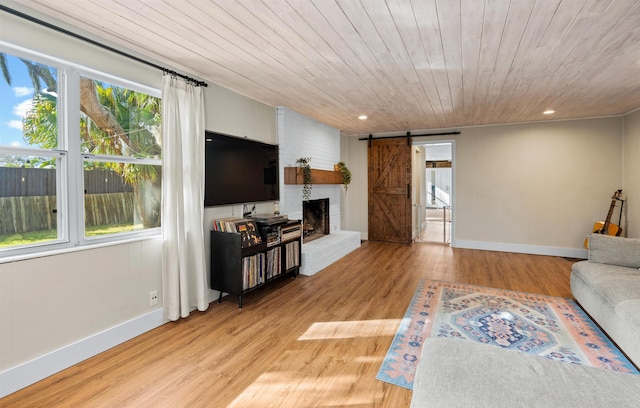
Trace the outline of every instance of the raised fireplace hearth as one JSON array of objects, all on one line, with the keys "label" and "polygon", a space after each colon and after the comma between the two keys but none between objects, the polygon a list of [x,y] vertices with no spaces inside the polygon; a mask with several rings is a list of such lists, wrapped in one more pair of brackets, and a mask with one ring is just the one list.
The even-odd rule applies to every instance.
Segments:
[{"label": "raised fireplace hearth", "polygon": [[309,242],[313,240],[329,234],[330,232],[330,221],[329,198],[322,198],[324,199],[319,199],[303,201],[303,242]]}]

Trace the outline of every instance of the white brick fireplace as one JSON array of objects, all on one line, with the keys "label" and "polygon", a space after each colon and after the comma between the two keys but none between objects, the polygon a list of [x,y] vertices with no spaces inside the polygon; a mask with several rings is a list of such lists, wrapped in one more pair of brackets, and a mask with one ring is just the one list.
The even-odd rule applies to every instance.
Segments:
[{"label": "white brick fireplace", "polygon": [[[277,118],[280,171],[280,212],[289,216],[290,219],[302,219],[302,185],[284,185],[284,167],[297,167],[296,160],[302,157],[311,157],[310,166],[315,169],[333,170],[334,164],[340,161],[340,135],[339,130],[323,124],[285,107],[278,107],[277,112]],[[300,273],[304,275],[312,275],[319,271],[360,246],[360,232],[342,231],[340,226],[341,204],[341,185],[324,185],[318,184],[312,186],[311,199],[329,199],[330,217],[330,234],[308,243],[303,243],[302,250],[302,265]]]}]

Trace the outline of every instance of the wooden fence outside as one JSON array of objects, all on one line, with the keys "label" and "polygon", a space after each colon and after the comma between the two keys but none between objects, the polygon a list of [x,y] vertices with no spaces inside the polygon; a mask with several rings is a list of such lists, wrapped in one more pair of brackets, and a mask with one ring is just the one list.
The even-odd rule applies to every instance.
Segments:
[{"label": "wooden fence outside", "polygon": [[[50,169],[0,167],[0,234],[9,235],[55,229],[57,224],[56,183],[56,169]],[[134,200],[132,187],[123,183],[122,179],[117,173],[107,170],[89,170],[84,172],[84,182],[85,226],[124,224],[134,224]]]},{"label": "wooden fence outside", "polygon": [[[29,232],[55,229],[57,224],[56,203],[56,196],[25,196],[21,197],[0,197],[0,235],[7,235],[19,234]],[[107,193],[105,194],[85,194],[85,225],[90,226],[123,224],[133,225],[134,220],[134,212],[133,193]]]},{"label": "wooden fence outside", "polygon": [[[0,167],[0,197],[46,196],[54,196],[56,193],[56,169],[22,168]],[[126,192],[133,192],[132,187],[124,183],[119,175],[113,171],[105,170],[88,170],[84,172],[84,186],[86,194],[96,194]]]}]

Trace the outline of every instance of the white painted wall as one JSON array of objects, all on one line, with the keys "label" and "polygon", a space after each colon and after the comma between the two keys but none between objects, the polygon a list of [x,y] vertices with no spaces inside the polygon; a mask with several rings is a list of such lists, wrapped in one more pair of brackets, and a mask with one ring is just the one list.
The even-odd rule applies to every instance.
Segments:
[{"label": "white painted wall", "polygon": [[[444,136],[440,139],[456,140],[455,164],[454,241],[452,246],[572,256],[584,256],[583,241],[595,221],[605,217],[613,190],[622,187],[622,117],[584,120],[463,128],[458,136]],[[361,231],[364,238],[367,233],[367,197],[366,184],[367,142],[350,136],[348,141],[349,163],[354,174],[348,205],[348,224],[343,228]],[[436,136],[423,140],[437,140]]]},{"label": "white painted wall", "polygon": [[230,135],[247,138],[271,144],[278,144],[276,124],[276,112],[274,108],[243,96],[223,87],[209,83],[205,96],[206,121],[205,126],[207,130]]},{"label": "white painted wall", "polygon": [[[343,209],[347,208],[349,201],[350,195],[349,193],[351,189],[352,185],[349,185],[347,189],[341,188],[340,191],[341,203],[340,224],[342,228],[346,228],[344,226],[348,225],[349,212]],[[351,171],[351,166],[348,161],[349,161],[349,138],[341,133],[340,136],[340,161],[344,162]]]},{"label": "white painted wall", "polygon": [[[157,237],[96,248],[87,248],[33,258],[0,263],[0,397],[111,347],[163,323],[161,310],[162,298],[157,306],[149,307],[149,291],[156,290],[162,295],[161,258],[161,238]],[[27,48],[80,65],[156,88],[161,86],[161,71],[119,56],[4,13],[0,13],[0,41]],[[205,90],[206,129],[272,143],[277,143],[275,109],[210,83]],[[241,212],[241,205],[205,209],[205,231],[209,230],[211,220],[217,216]],[[272,209],[273,203],[267,203],[257,206]],[[207,249],[209,245],[209,235],[205,233]],[[210,292],[211,300],[217,294]]]},{"label": "white painted wall", "polygon": [[358,136],[343,136],[344,139],[346,158],[345,162],[351,171],[352,175],[352,180],[347,193],[347,199],[343,207],[345,224],[342,225],[345,230],[359,231],[363,240],[368,240],[368,152],[367,150],[368,142],[358,140]]},{"label": "white painted wall", "polygon": [[[162,294],[161,259],[161,237],[156,237],[127,243],[73,251],[20,261],[0,264],[0,389],[0,396],[5,395],[162,324],[161,304],[149,307],[149,292],[155,290]],[[131,325],[123,331],[116,327]]]},{"label": "white painted wall", "polygon": [[626,197],[625,208],[625,212],[627,216],[626,225],[623,225],[624,230],[623,234],[629,237],[640,238],[640,110],[636,110],[624,118],[624,180],[623,187]]}]

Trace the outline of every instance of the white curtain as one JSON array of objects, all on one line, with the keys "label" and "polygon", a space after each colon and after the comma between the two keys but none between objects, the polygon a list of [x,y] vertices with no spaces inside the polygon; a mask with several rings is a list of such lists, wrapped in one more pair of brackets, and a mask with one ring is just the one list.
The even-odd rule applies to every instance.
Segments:
[{"label": "white curtain", "polygon": [[208,308],[207,292],[208,292],[205,262],[203,222],[204,170],[204,99],[202,87],[164,73],[162,82],[163,178],[162,230],[163,234],[163,287],[164,317],[170,320],[177,320],[181,317],[187,317],[194,308],[203,311]]}]

